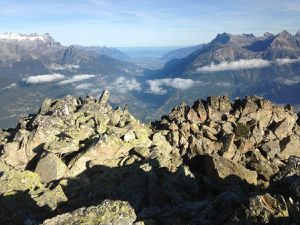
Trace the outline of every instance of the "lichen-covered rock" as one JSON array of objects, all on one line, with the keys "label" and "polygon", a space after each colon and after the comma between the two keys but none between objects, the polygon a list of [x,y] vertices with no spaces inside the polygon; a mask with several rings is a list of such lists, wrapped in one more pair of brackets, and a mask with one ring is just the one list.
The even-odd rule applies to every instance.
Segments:
[{"label": "lichen-covered rock", "polygon": [[264,195],[260,195],[250,199],[250,204],[248,212],[247,210],[248,215],[247,215],[250,220],[257,223],[268,224],[273,224],[275,219],[281,218],[285,218],[289,217],[289,214],[287,205],[283,196],[274,196],[274,197],[267,193],[267,194]]},{"label": "lichen-covered rock", "polygon": [[37,166],[35,170],[35,173],[39,174],[43,182],[47,182],[45,183],[55,180],[57,180],[63,177],[67,170],[67,167],[63,161],[53,153],[45,153],[38,162]]},{"label": "lichen-covered rock", "polygon": [[22,192],[29,190],[29,191],[33,191],[38,188],[42,188],[44,186],[41,184],[41,180],[38,174],[34,173],[30,171],[23,171],[23,172],[11,170],[10,171],[4,172],[2,171],[3,174],[0,177],[0,194],[3,195],[10,195],[14,193],[20,191],[24,191]]},{"label": "lichen-covered rock", "polygon": [[60,185],[59,185],[52,189],[53,190],[49,189],[44,191],[44,192],[37,196],[35,196],[32,198],[36,201],[37,205],[37,206],[42,207],[46,206],[50,208],[51,210],[55,210],[58,206],[68,201],[68,199]]},{"label": "lichen-covered rock", "polygon": [[81,224],[92,225],[96,224],[103,225],[131,225],[136,220],[136,216],[134,210],[128,202],[106,200],[97,206],[93,206],[86,208],[81,208],[74,211],[70,213],[63,214],[47,220],[43,222],[43,225],[58,225],[77,224]]}]

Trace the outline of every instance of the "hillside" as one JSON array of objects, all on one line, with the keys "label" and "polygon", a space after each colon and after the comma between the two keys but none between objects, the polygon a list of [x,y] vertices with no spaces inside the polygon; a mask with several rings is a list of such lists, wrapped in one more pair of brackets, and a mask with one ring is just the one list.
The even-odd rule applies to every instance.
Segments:
[{"label": "hillside", "polygon": [[212,96],[204,100],[199,99],[190,106],[183,103],[175,107],[168,115],[162,116],[160,120],[149,124],[142,124],[130,114],[127,108],[113,108],[108,104],[110,92],[104,91],[98,100],[92,97],[80,98],[69,96],[62,99],[46,99],[37,114],[32,114],[20,120],[15,128],[0,130],[0,224],[92,224],[228,224],[298,224],[300,220],[299,166],[300,162],[300,125],[299,118],[292,110],[291,106],[280,107],[265,99],[255,96],[249,96],[232,102],[225,96]]},{"label": "hillside", "polygon": [[179,48],[171,51],[163,55],[162,59],[169,61],[175,59],[179,59],[184,58],[196,51],[204,47],[204,44],[200,44],[200,45],[191,46],[187,47]]}]

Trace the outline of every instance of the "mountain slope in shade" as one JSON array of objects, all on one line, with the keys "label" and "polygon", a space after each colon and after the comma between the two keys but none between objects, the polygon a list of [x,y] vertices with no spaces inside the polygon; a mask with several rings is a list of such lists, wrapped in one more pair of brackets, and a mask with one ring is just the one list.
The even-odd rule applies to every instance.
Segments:
[{"label": "mountain slope in shade", "polygon": [[200,44],[200,45],[191,46],[182,48],[179,48],[171,51],[165,54],[162,58],[169,61],[175,59],[180,59],[185,57],[189,55],[197,50],[198,50],[204,47],[204,44]]},{"label": "mountain slope in shade", "polygon": [[93,51],[94,51],[100,54],[104,55],[120,60],[125,60],[125,61],[129,59],[129,56],[125,53],[116,48],[101,46],[75,46],[86,50]]}]

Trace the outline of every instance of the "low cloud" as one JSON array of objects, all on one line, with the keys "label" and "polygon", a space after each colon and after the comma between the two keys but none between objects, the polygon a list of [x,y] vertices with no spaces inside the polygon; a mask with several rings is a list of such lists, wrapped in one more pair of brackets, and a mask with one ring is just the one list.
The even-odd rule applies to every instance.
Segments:
[{"label": "low cloud", "polygon": [[73,71],[80,68],[80,66],[78,65],[66,64],[60,65],[62,64],[53,64],[55,63],[48,65],[48,69],[53,70],[68,70]]},{"label": "low cloud", "polygon": [[169,87],[182,90],[186,90],[190,88],[196,84],[199,84],[203,82],[199,81],[195,81],[190,79],[174,78],[175,79],[169,78],[165,78],[167,79],[148,80],[147,82],[149,86],[149,91],[147,92],[159,95],[162,95],[167,93],[167,90],[163,87]]},{"label": "low cloud", "polygon": [[214,86],[223,87],[229,87],[233,86],[233,84],[229,82],[217,82],[212,84],[216,85]]},{"label": "low cloud", "polygon": [[23,79],[22,81],[28,84],[38,84],[54,82],[61,80],[65,78],[65,76],[61,74],[44,74],[46,75],[42,75],[30,76],[28,77]]},{"label": "low cloud", "polygon": [[116,79],[110,88],[114,89],[122,93],[125,93],[129,91],[141,91],[142,88],[140,83],[135,79],[127,79],[124,77],[120,77]]},{"label": "low cloud", "polygon": [[277,78],[276,81],[284,85],[289,86],[294,85],[300,83],[300,77],[296,77],[294,78],[288,78],[290,79],[284,78]]},{"label": "low cloud", "polygon": [[294,59],[287,58],[284,58],[280,59],[276,59],[276,63],[279,65],[290,64],[295,63],[300,61],[300,58]]},{"label": "low cloud", "polygon": [[91,89],[92,88],[94,84],[92,83],[83,83],[78,85],[74,88],[77,90],[82,90]]},{"label": "low cloud", "polygon": [[197,69],[198,72],[214,72],[232,70],[251,69],[256,68],[260,68],[267,67],[271,65],[271,61],[269,61],[261,59],[254,59],[246,60],[242,59],[242,60],[227,62],[221,62],[220,64],[216,64],[212,63],[211,65],[202,67]]},{"label": "low cloud", "polygon": [[148,80],[147,82],[150,87],[148,92],[153,94],[162,95],[167,93],[167,90],[161,87],[164,83],[162,80]]},{"label": "low cloud", "polygon": [[56,84],[61,85],[65,85],[74,83],[79,82],[85,80],[91,79],[92,78],[96,76],[94,75],[87,74],[83,74],[81,75],[76,75],[66,80],[61,81]]},{"label": "low cloud", "polygon": [[251,69],[268,67],[274,65],[281,65],[290,64],[298,62],[300,62],[300,58],[296,59],[284,58],[280,59],[276,59],[275,61],[271,61],[260,59],[249,59],[251,60],[242,59],[237,61],[225,62],[221,62],[220,64],[216,64],[212,63],[211,65],[198,68],[197,71],[200,72],[215,72],[233,70]]},{"label": "low cloud", "polygon": [[17,84],[15,83],[13,83],[11,84],[6,87],[2,88],[2,90],[7,90],[17,87]]}]

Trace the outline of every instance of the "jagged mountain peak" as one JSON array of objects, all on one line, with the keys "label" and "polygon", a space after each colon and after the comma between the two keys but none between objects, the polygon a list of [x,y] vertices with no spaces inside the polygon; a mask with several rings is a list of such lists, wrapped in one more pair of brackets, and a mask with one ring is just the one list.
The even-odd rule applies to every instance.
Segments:
[{"label": "jagged mountain peak", "polygon": [[241,37],[250,38],[256,38],[254,34],[252,33],[249,34],[245,33],[241,35]]},{"label": "jagged mountain peak", "polygon": [[268,38],[273,36],[275,35],[269,32],[265,32],[263,35],[264,38]]},{"label": "jagged mountain peak", "polygon": [[277,34],[275,38],[286,39],[291,38],[292,37],[292,33],[291,35],[288,31],[285,30]]},{"label": "jagged mountain peak", "polygon": [[232,36],[232,34],[224,32],[225,33],[219,33],[211,43],[218,43],[225,44],[229,42]]}]

